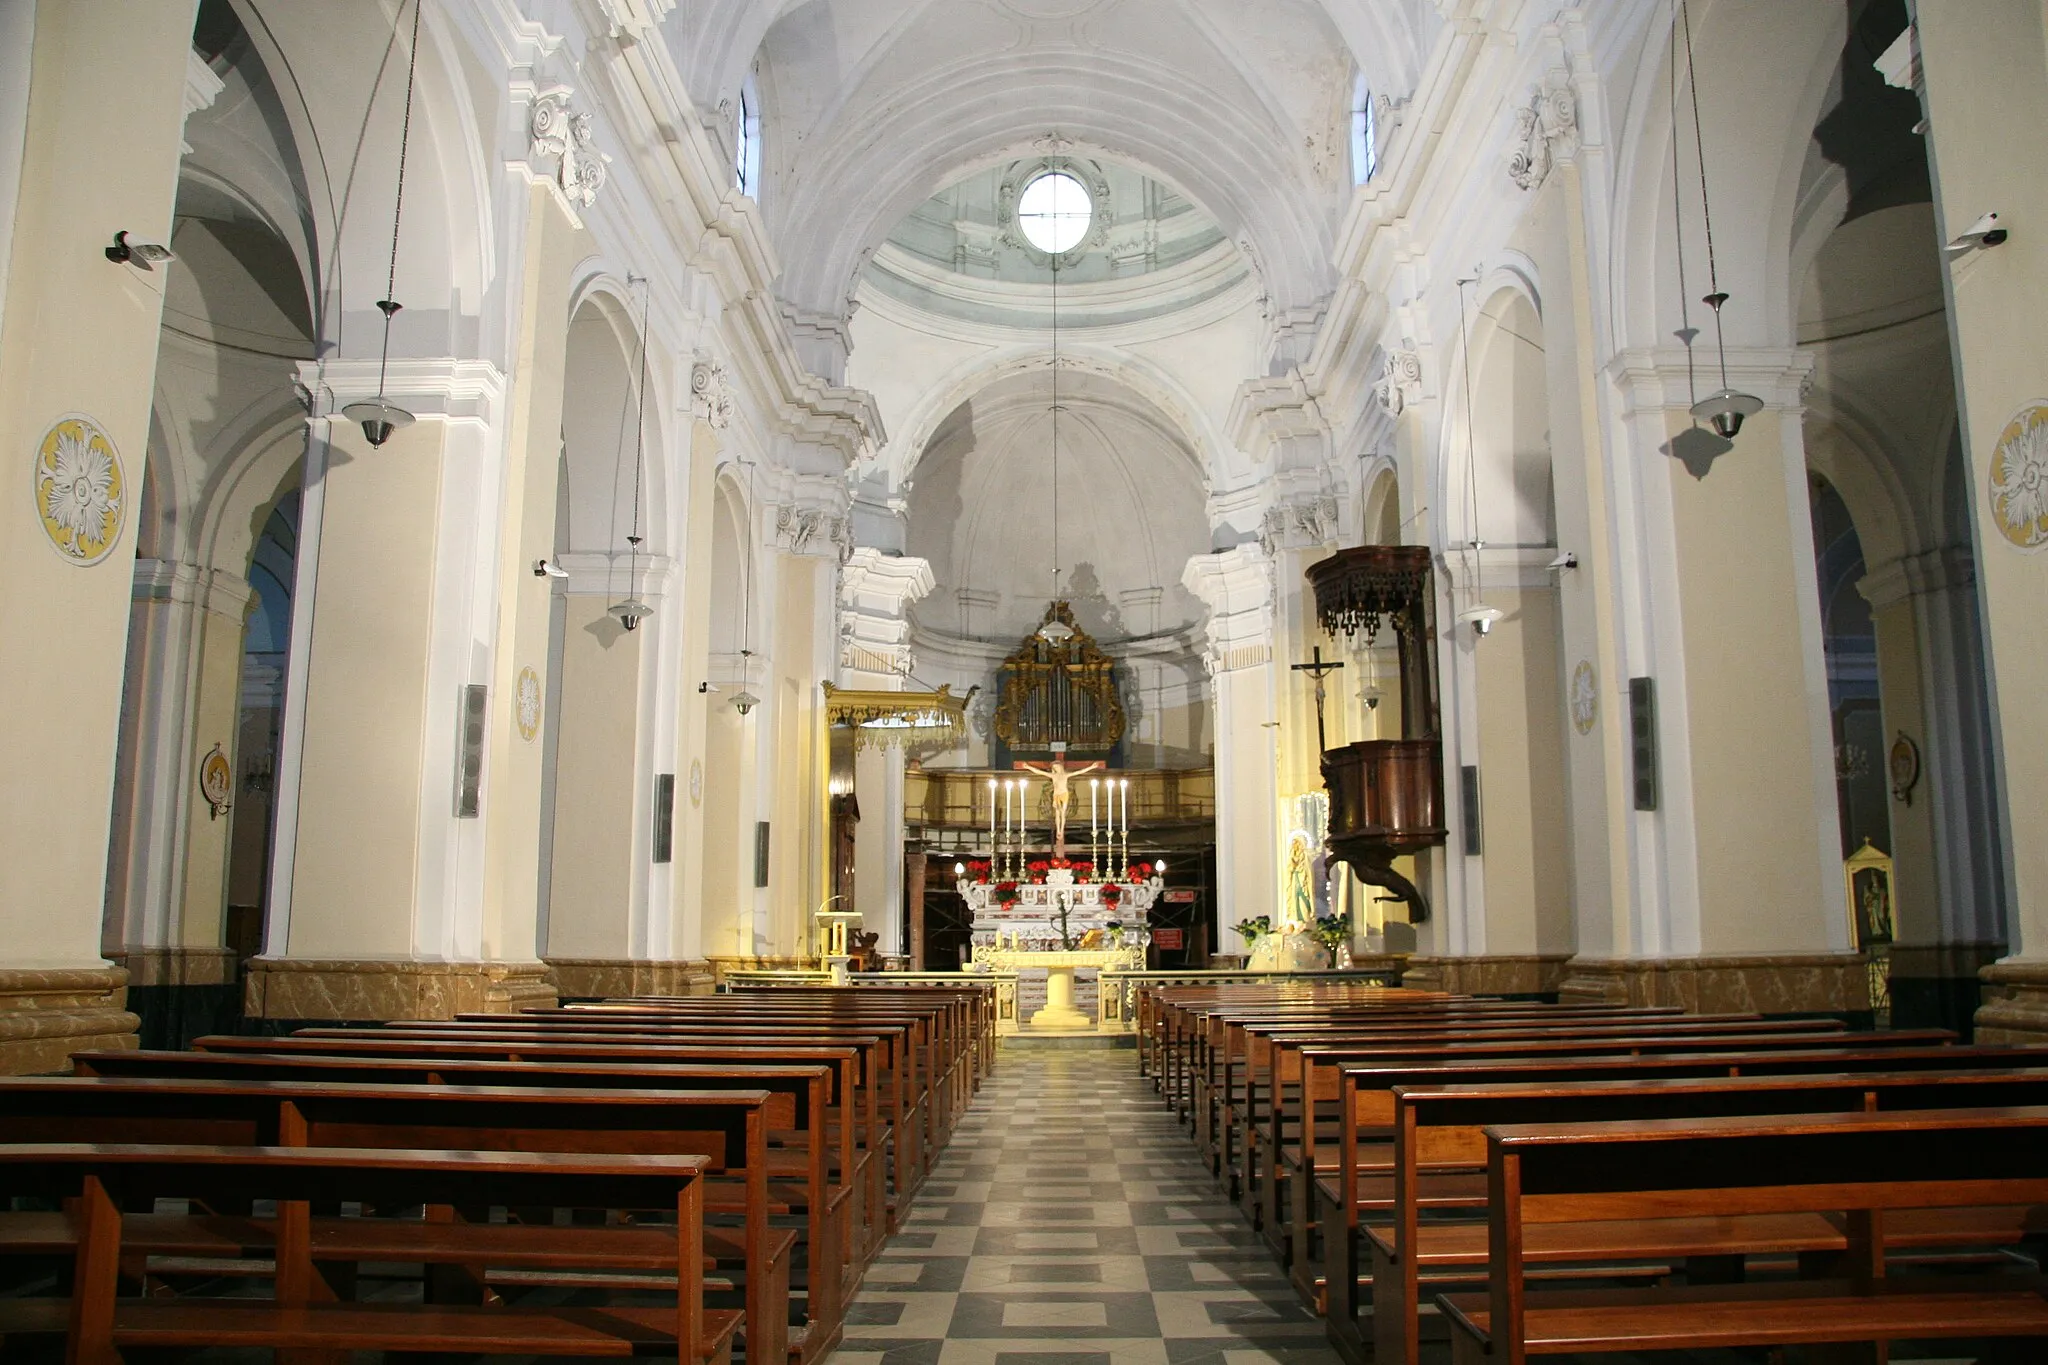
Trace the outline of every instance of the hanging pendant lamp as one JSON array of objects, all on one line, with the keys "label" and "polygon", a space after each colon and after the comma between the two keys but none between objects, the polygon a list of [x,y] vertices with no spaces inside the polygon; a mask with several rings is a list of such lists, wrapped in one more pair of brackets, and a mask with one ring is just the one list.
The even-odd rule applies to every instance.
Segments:
[{"label": "hanging pendant lamp", "polygon": [[393,403],[385,396],[392,320],[403,306],[395,300],[395,275],[409,145],[410,125],[414,99],[421,13],[425,0],[415,0],[398,163],[386,296],[375,304],[384,317],[377,397],[344,405],[342,413],[360,425],[371,447],[382,447],[396,429],[411,425],[416,420],[413,413]]},{"label": "hanging pendant lamp", "polygon": [[645,401],[647,385],[648,303],[646,278],[629,275],[628,284],[637,282],[643,287],[643,303],[640,330],[637,403],[635,409],[634,494],[631,532],[626,537],[629,547],[627,598],[607,608],[607,614],[618,620],[625,631],[635,631],[642,620],[652,615],[654,609],[635,595],[637,579],[637,554],[642,541],[639,524],[644,466]]},{"label": "hanging pendant lamp", "polygon": [[[1675,230],[1682,324],[1676,335],[1686,349],[1692,426],[1669,440],[1664,450],[1682,463],[1696,479],[1704,479],[1715,459],[1731,450],[1746,418],[1763,410],[1763,399],[1732,387],[1728,377],[1722,312],[1730,296],[1719,285],[1703,139],[1687,0],[1676,0],[1673,18],[1673,50],[1670,82]],[[1701,398],[1697,393],[1694,343],[1700,333],[1690,324],[1688,291],[1685,283],[1683,215],[1679,183],[1679,122],[1677,57],[1681,49],[1684,55],[1693,123],[1711,291],[1702,299],[1713,311],[1721,388]],[[1706,421],[1711,430],[1697,424]]]},{"label": "hanging pendant lamp", "polygon": [[[1059,601],[1060,555],[1059,528],[1059,423],[1061,408],[1059,400],[1060,363],[1059,272],[1063,251],[1047,251],[1052,274],[1051,291],[1051,469],[1049,515],[1051,531],[1053,601]],[[1037,632],[1038,636],[1052,646],[1059,647],[1074,635],[1074,629],[1050,612],[1046,621]],[[1064,166],[1047,173],[1051,175],[1066,175]]]},{"label": "hanging pendant lamp", "polygon": [[1484,542],[1479,533],[1479,499],[1476,467],[1477,453],[1471,389],[1471,372],[1474,361],[1470,348],[1467,321],[1466,289],[1478,281],[1476,275],[1458,280],[1461,344],[1463,351],[1463,392],[1466,421],[1467,449],[1470,573],[1472,602],[1469,607],[1458,614],[1457,621],[1471,627],[1477,637],[1485,637],[1496,623],[1505,618],[1505,612],[1480,601],[1481,560]]}]

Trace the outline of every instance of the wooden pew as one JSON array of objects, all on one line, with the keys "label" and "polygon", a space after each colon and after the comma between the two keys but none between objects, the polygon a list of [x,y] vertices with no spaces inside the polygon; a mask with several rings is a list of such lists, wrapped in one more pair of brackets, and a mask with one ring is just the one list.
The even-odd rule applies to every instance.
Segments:
[{"label": "wooden pew", "polygon": [[[740,1229],[708,1228],[702,1236],[707,1256],[745,1286],[745,1345],[752,1360],[781,1361],[789,1352],[789,1275],[795,1236],[770,1225],[768,1132],[794,1121],[792,1098],[765,1090],[607,1090],[275,1081],[77,1077],[0,1078],[0,1143],[47,1142],[185,1143],[248,1146],[421,1148],[428,1144],[478,1150],[703,1156],[708,1174],[735,1177],[743,1187],[730,1196],[714,1181],[702,1200],[707,1210],[741,1215]],[[358,1259],[382,1259],[389,1246],[371,1246]],[[330,1230],[345,1238],[349,1225]]]},{"label": "wooden pew", "polygon": [[[351,1350],[623,1357],[680,1342],[692,1361],[728,1365],[740,1314],[703,1308],[701,1239],[704,1156],[683,1156],[72,1143],[0,1145],[0,1196],[73,1200],[76,1245],[70,1301],[0,1301],[0,1338],[38,1331],[65,1331],[71,1365],[119,1365],[124,1350],[142,1347],[264,1347],[301,1352],[304,1361],[340,1360]],[[438,1305],[339,1302],[321,1269],[336,1253],[314,1236],[310,1205],[337,1199],[390,1209],[435,1204],[612,1207],[663,1211],[673,1226],[617,1228],[434,1224],[411,1218],[361,1218],[360,1243],[382,1231],[386,1250],[416,1261],[468,1265],[486,1237],[492,1263],[642,1270],[652,1266],[673,1269],[679,1283],[673,1306],[561,1308],[536,1305]],[[124,1207],[151,1207],[157,1199],[187,1199],[225,1206],[252,1199],[276,1199],[274,1296],[268,1300],[224,1297],[134,1298],[120,1294]]]},{"label": "wooden pew", "polygon": [[[1306,1251],[1304,1267],[1313,1256],[1311,1183],[1320,1162],[1335,1160],[1319,1143],[1317,1124],[1326,1109],[1333,1118],[1338,1097],[1337,1066],[1346,1063],[1493,1056],[1576,1056],[1708,1053],[1769,1046],[1774,1049],[1839,1049],[1844,1033],[1810,1027],[1831,1021],[1794,1021],[1784,1030],[1740,1024],[1702,1032],[1682,1017],[1672,1021],[1646,1021],[1614,1031],[1573,1028],[1568,1038],[1536,1029],[1451,1034],[1427,1041],[1414,1037],[1364,1037],[1354,1043],[1293,1039],[1274,1039],[1270,1113],[1252,1153],[1262,1236],[1292,1265],[1295,1251]],[[1857,1035],[1861,1046],[1920,1047],[1953,1042],[1953,1035],[1939,1029]],[[1306,1295],[1314,1296],[1307,1269],[1296,1280]],[[1299,1080],[1290,1094],[1289,1079]]]},{"label": "wooden pew", "polygon": [[[1422,1221],[1425,1183],[1448,1170],[1486,1170],[1486,1125],[1595,1122],[1661,1118],[1997,1107],[2048,1103],[2048,1069],[1987,1068],[1975,1071],[1890,1071],[1801,1075],[1634,1078],[1622,1081],[1559,1081],[1396,1087],[1390,1223],[1360,1229],[1370,1250],[1374,1365],[1411,1365],[1419,1359],[1421,1288],[1425,1274],[1440,1287],[1486,1277],[1488,1236],[1481,1203],[1472,1222]],[[1739,1279],[1743,1256],[1764,1251],[1811,1255],[1844,1249],[1842,1230],[1818,1216],[1773,1214],[1705,1219],[1693,1225],[1548,1225],[1533,1232],[1524,1249],[1525,1265],[1544,1268],[1683,1257],[1692,1271],[1729,1271]],[[1912,1209],[1894,1215],[1887,1231],[1890,1246],[1911,1250],[2019,1242],[2025,1234],[2025,1208],[1984,1209],[1974,1220],[1947,1209]],[[1337,1258],[1333,1252],[1330,1341],[1353,1362],[1366,1355],[1354,1318],[1336,1311]],[[1721,1258],[1721,1266],[1703,1267],[1704,1258]]]},{"label": "wooden pew", "polygon": [[[195,1052],[224,1056],[316,1056],[386,1058],[432,1064],[430,1074],[441,1079],[453,1074],[452,1064],[461,1061],[617,1064],[633,1069],[691,1062],[735,1063],[741,1055],[729,1047],[693,1048],[679,1044],[528,1042],[511,1043],[445,1036],[422,1040],[391,1037],[368,1030],[339,1030],[347,1037],[262,1039],[214,1035],[194,1040]],[[838,1332],[838,1310],[858,1283],[858,1274],[842,1271],[849,1237],[842,1215],[851,1211],[854,1185],[830,1180],[821,1107],[804,1158],[801,1201],[807,1222],[804,1244],[808,1271],[811,1320],[801,1341],[828,1340]],[[758,1061],[820,1060],[830,1049],[777,1048],[764,1044],[750,1053]],[[120,1074],[133,1054],[90,1054],[91,1066]],[[850,1144],[840,1150],[841,1173],[858,1171]],[[852,1067],[850,1055],[838,1059],[842,1067]],[[784,1202],[800,1202],[790,1193],[784,1193]],[[765,1073],[755,1084],[771,1084]]]},{"label": "wooden pew", "polygon": [[[891,1177],[893,1187],[885,1197],[890,1231],[920,1180],[925,1154],[919,1117],[925,1108],[916,1090],[916,1077],[901,1061],[902,1032],[886,1025],[716,1028],[682,1025],[618,1023],[605,1030],[571,1026],[551,1027],[508,1018],[505,1023],[403,1022],[376,1028],[308,1028],[291,1034],[295,1045],[370,1054],[399,1046],[416,1056],[418,1044],[459,1044],[469,1056],[479,1047],[512,1057],[543,1047],[555,1049],[550,1056],[567,1056],[561,1049],[583,1048],[592,1055],[623,1047],[665,1049],[675,1056],[701,1060],[775,1057],[791,1046],[842,1046],[858,1052],[861,1082],[871,1088],[884,1112],[880,1123],[862,1128],[877,1163],[888,1162],[886,1174],[878,1165],[873,1178]],[[194,1041],[193,1047],[209,1050],[261,1050],[261,1040],[237,1040],[215,1036]],[[655,1058],[657,1052],[622,1055]]]},{"label": "wooden pew", "polygon": [[[2048,1300],[2035,1277],[1988,1272],[1916,1278],[1890,1275],[1886,1255],[1896,1221],[1928,1209],[1965,1210],[2048,1204],[2048,1108],[2026,1107],[1488,1127],[1488,1291],[1439,1297],[1451,1325],[1455,1365],[1522,1365],[1532,1356],[1601,1351],[1639,1352],[1974,1338],[2048,1337]],[[1555,1226],[1801,1214],[1839,1218],[1846,1244],[1838,1275],[1783,1283],[1692,1284],[1641,1289],[1532,1289],[1530,1253]]]}]

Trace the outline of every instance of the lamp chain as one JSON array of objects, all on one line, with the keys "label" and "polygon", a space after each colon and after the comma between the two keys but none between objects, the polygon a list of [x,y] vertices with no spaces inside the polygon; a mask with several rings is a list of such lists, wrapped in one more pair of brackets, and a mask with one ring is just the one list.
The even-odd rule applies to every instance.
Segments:
[{"label": "lamp chain", "polygon": [[385,298],[377,304],[385,318],[380,366],[378,396],[381,403],[385,396],[392,319],[401,306],[395,300],[395,276],[409,147],[410,126],[414,101],[420,24],[425,0],[416,0],[408,59],[407,79],[394,203],[394,213]]}]

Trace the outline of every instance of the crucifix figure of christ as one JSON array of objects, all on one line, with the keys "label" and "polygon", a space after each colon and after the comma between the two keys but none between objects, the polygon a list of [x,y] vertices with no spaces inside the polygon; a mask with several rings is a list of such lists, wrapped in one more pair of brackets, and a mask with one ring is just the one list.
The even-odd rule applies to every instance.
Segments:
[{"label": "crucifix figure of christ", "polygon": [[1106,763],[1096,761],[1074,769],[1067,766],[1063,754],[1056,753],[1051,764],[1017,763],[1017,769],[1045,776],[1051,784],[1054,857],[1064,859],[1067,855],[1066,830],[1070,799],[1070,783],[1072,779],[1096,771],[1106,769]]},{"label": "crucifix figure of christ", "polygon": [[1292,665],[1293,671],[1307,672],[1314,680],[1314,698],[1316,707],[1318,730],[1318,753],[1326,751],[1324,715],[1326,692],[1325,680],[1328,675],[1345,667],[1342,661],[1322,661],[1320,646],[1315,646],[1312,663]]}]

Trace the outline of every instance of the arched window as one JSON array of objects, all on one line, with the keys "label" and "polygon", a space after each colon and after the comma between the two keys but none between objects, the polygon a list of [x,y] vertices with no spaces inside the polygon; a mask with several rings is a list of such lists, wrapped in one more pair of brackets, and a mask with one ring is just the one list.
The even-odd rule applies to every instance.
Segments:
[{"label": "arched window", "polygon": [[740,93],[735,145],[735,163],[736,183],[741,192],[758,198],[761,172],[761,153],[760,103],[755,75],[750,72],[743,83]]},{"label": "arched window", "polygon": [[1351,143],[1354,184],[1363,185],[1372,178],[1377,168],[1377,128],[1373,94],[1362,70],[1355,73],[1353,87],[1351,119]]}]

